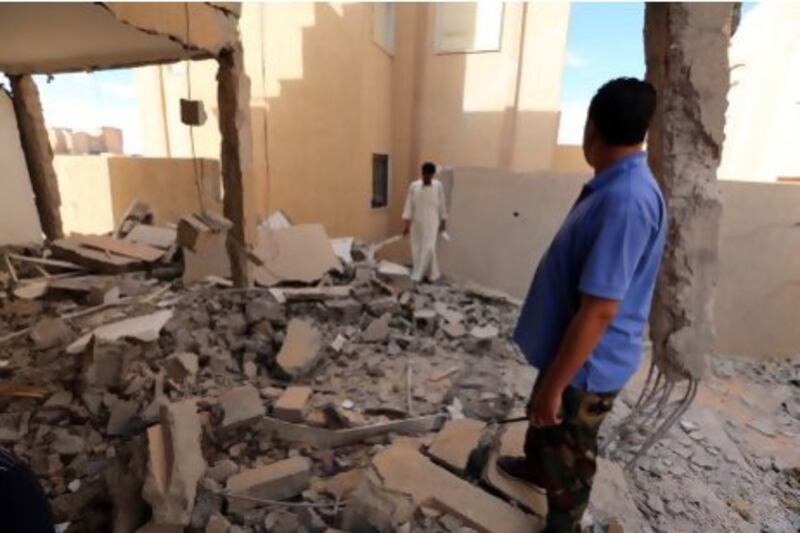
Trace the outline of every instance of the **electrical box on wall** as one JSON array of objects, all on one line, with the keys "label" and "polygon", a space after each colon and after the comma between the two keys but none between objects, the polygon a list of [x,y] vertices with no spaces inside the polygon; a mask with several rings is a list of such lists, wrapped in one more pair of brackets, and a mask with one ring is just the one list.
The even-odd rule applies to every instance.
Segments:
[{"label": "electrical box on wall", "polygon": [[204,124],[207,118],[202,101],[196,100],[180,99],[180,106],[181,120],[183,124],[191,126],[200,126]]}]

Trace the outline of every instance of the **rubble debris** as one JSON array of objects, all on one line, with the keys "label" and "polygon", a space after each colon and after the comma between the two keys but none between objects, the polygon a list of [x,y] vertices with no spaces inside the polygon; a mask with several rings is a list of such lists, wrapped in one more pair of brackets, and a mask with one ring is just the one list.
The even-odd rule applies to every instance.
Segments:
[{"label": "rubble debris", "polygon": [[478,447],[486,424],[481,421],[464,418],[464,419],[448,421],[437,435],[432,444],[428,449],[428,454],[460,475],[464,475],[472,452]]},{"label": "rubble debris", "polygon": [[198,482],[205,472],[206,466],[200,445],[201,434],[202,430],[195,399],[191,399],[162,406],[160,416],[160,424],[152,426],[147,430],[149,457],[148,468],[143,490],[144,499],[150,503],[153,511],[153,523],[158,525],[185,526],[190,522]]},{"label": "rubble debris", "polygon": [[437,315],[434,310],[426,309],[414,311],[413,318],[414,326],[421,334],[428,335],[433,335],[436,329],[437,323]]},{"label": "rubble debris", "polygon": [[28,412],[19,412],[15,413],[0,413],[0,443],[13,443],[17,442],[21,439],[28,433],[30,417],[32,415]]},{"label": "rubble debris", "polygon": [[288,216],[281,210],[277,210],[271,214],[263,223],[267,227],[272,230],[276,230],[290,227],[292,224]]},{"label": "rubble debris", "polygon": [[309,406],[309,401],[313,393],[312,388],[305,386],[293,386],[287,388],[273,406],[273,415],[277,418],[289,422],[298,423],[303,421],[308,410]]},{"label": "rubble debris", "polygon": [[255,281],[261,286],[270,286],[289,281],[311,283],[320,279],[323,275],[332,270],[340,271],[341,266],[323,226],[316,224],[304,224],[273,230],[263,226],[259,228],[259,241],[255,254],[264,264],[255,268]]},{"label": "rubble debris", "polygon": [[220,427],[226,428],[248,422],[263,416],[266,411],[257,389],[251,385],[247,384],[227,390],[221,395],[219,400],[224,412],[224,419]]},{"label": "rubble debris", "polygon": [[13,293],[16,298],[28,300],[34,300],[40,298],[46,294],[48,289],[48,280],[38,280],[40,281],[27,282],[16,287],[14,289]]},{"label": "rubble debris", "polygon": [[315,365],[322,353],[322,346],[321,335],[312,322],[299,319],[293,319],[288,323],[286,337],[277,358],[277,363],[284,372],[293,378],[297,378],[305,374]]},{"label": "rubble debris", "polygon": [[86,235],[72,234],[71,236],[52,242],[51,247],[55,256],[92,270],[108,273],[117,273],[141,267],[158,260],[164,255],[164,251],[144,244],[121,240],[98,235]]},{"label": "rubble debris", "polygon": [[337,257],[346,265],[350,265],[353,263],[352,250],[354,242],[354,237],[346,237],[344,238],[339,238],[331,239],[331,244]]},{"label": "rubble debris", "polygon": [[297,496],[309,486],[311,465],[310,461],[304,457],[291,458],[243,471],[232,476],[227,481],[226,485],[230,512],[241,513],[256,506],[259,499],[268,500],[285,500]]},{"label": "rubble debris", "polygon": [[589,511],[595,520],[604,523],[616,522],[621,526],[623,531],[644,531],[648,529],[647,521],[635,505],[635,500],[630,491],[623,471],[621,466],[602,457],[597,457],[597,470],[589,504]]},{"label": "rubble debris", "polygon": [[134,201],[127,210],[121,220],[114,233],[115,238],[124,238],[137,225],[143,224],[148,225],[154,223],[154,214],[150,206],[143,202],[138,201]]},{"label": "rubble debris", "polygon": [[221,216],[210,212],[191,214],[180,219],[177,228],[176,236],[178,244],[183,248],[195,253],[207,248],[218,239],[215,237],[225,236],[228,230],[233,226],[232,222]]},{"label": "rubble debris", "polygon": [[423,505],[451,514],[463,521],[468,526],[484,532],[536,531],[540,526],[540,520],[513,507],[502,500],[474,486],[432,463],[412,447],[404,445],[393,445],[375,456],[361,485],[352,497],[345,514],[345,529],[375,528],[379,531],[394,531],[401,525],[411,520],[417,508]]},{"label": "rubble debris", "polygon": [[160,331],[173,315],[173,310],[162,310],[154,313],[126,319],[101,326],[90,333],[79,338],[66,348],[67,353],[74,354],[82,352],[93,337],[97,340],[109,342],[124,338],[135,338],[144,342],[152,342],[158,339]]},{"label": "rubble debris", "polygon": [[129,401],[116,399],[110,407],[110,414],[106,430],[106,434],[112,436],[119,436],[127,434],[131,431],[133,422],[139,410],[139,404],[134,401]]},{"label": "rubble debris", "polygon": [[470,331],[470,335],[475,339],[479,341],[483,341],[490,340],[495,338],[499,335],[499,331],[497,327],[492,325],[488,325],[484,326],[477,326],[473,327]]},{"label": "rubble debris", "polygon": [[326,307],[332,314],[338,320],[349,322],[356,322],[360,317],[364,306],[359,302],[351,298],[346,299],[330,301],[326,302]]},{"label": "rubble debris", "polygon": [[441,415],[430,415],[405,420],[393,421],[340,430],[330,430],[285,422],[277,419],[266,417],[261,421],[261,428],[265,434],[286,442],[307,445],[320,449],[326,449],[349,445],[371,438],[392,433],[401,434],[423,433],[436,430],[443,422],[445,418]]},{"label": "rubble debris", "polygon": [[44,350],[65,344],[73,336],[73,332],[61,318],[55,317],[47,317],[36,323],[29,333],[31,339],[38,350]]}]

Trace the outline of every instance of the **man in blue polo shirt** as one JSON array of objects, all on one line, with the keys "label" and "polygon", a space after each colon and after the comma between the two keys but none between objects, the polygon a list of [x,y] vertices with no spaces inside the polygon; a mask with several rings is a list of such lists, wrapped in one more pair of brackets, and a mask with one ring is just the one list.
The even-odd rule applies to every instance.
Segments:
[{"label": "man in blue polo shirt", "polygon": [[643,143],[656,106],[656,91],[649,83],[631,78],[618,78],[603,85],[592,99],[584,131],[583,152],[595,175],[584,187],[539,264],[513,336],[529,363],[540,370],[527,407],[530,424],[525,443],[525,457],[499,457],[497,466],[506,475],[535,484],[548,492],[547,532],[576,532],[588,502],[596,466],[597,434],[601,423],[611,408],[615,397],[637,370],[642,356],[643,334],[666,238],[667,217],[663,196],[647,164]]}]

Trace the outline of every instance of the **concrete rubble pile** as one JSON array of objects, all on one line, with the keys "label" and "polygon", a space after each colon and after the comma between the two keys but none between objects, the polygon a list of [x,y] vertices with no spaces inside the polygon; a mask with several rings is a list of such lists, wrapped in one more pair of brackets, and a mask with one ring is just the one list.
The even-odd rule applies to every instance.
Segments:
[{"label": "concrete rubble pile", "polygon": [[[269,287],[231,289],[223,272],[204,273],[188,280],[177,259],[160,264],[173,272],[167,275],[155,268],[106,275],[82,263],[6,251],[0,317],[0,443],[28,462],[42,481],[61,531],[166,532],[478,531],[497,532],[532,531],[540,527],[547,504],[542,493],[501,476],[493,464],[499,454],[520,454],[526,423],[496,424],[504,418],[520,415],[535,377],[508,341],[519,307],[500,294],[472,285],[413,285],[404,266],[375,259],[375,249],[351,240],[328,240],[318,226],[297,226],[273,217],[259,229],[268,241],[280,240],[284,256],[259,252]],[[588,521],[598,531],[647,531],[649,522],[671,529],[651,513],[640,469],[629,483],[618,464],[602,459]],[[165,253],[201,254],[219,245],[227,226],[223,220],[200,217],[172,229],[171,236],[135,216],[121,240],[132,234],[166,245]],[[322,249],[305,255],[321,259],[315,267],[305,266],[302,280],[288,278],[297,250],[291,234]],[[694,519],[702,520],[702,504],[683,511]],[[791,415],[797,423],[797,397]]]}]

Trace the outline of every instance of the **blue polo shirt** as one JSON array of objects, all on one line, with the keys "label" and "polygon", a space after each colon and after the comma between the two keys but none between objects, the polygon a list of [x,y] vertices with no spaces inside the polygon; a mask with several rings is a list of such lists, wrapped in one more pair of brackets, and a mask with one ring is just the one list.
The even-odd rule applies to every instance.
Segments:
[{"label": "blue polo shirt", "polygon": [[514,333],[514,339],[531,365],[542,371],[547,369],[557,354],[564,333],[579,307],[582,294],[620,301],[618,312],[588,360],[575,377],[571,385],[583,390],[600,393],[621,390],[637,369],[642,355],[643,333],[663,252],[667,227],[667,217],[663,196],[647,164],[645,152],[638,152],[621,159],[585,184],[580,195],[540,261]]}]

